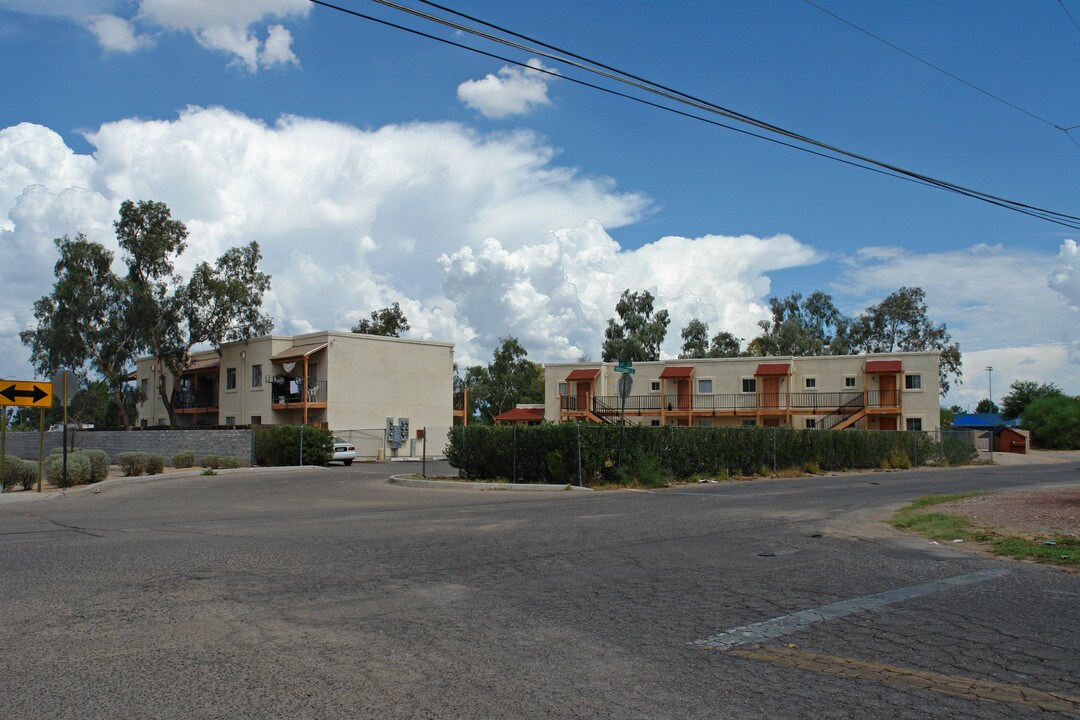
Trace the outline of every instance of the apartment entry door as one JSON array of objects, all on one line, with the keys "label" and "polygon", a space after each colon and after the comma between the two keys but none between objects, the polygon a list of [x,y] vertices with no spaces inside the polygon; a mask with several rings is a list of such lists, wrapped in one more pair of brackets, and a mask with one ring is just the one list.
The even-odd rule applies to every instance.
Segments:
[{"label": "apartment entry door", "polygon": [[779,407],[779,392],[780,378],[775,376],[770,377],[764,377],[762,380],[763,391],[762,395],[762,406],[766,408],[775,408]]}]

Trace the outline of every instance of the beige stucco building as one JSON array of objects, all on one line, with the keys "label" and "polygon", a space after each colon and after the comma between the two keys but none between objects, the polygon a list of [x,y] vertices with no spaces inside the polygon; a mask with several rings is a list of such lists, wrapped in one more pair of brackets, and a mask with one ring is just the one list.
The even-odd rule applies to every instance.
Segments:
[{"label": "beige stucco building", "polygon": [[[799,428],[934,431],[939,428],[939,354],[933,351],[874,355],[703,359],[633,363],[633,384],[623,410],[629,422],[656,425],[755,425]],[[612,363],[549,364],[546,368],[545,419],[551,422],[578,420],[605,422],[618,418],[622,406],[617,387],[620,375]]]},{"label": "beige stucco building", "polygon": [[[181,375],[181,388],[175,401],[176,425],[320,424],[338,432],[350,430],[385,428],[386,418],[408,418],[411,439],[421,427],[445,429],[452,425],[453,385],[453,345],[449,343],[364,335],[347,332],[317,332],[295,336],[272,335],[224,344],[220,350],[195,353],[190,367]],[[138,408],[140,425],[163,425],[169,422],[167,413],[155,389],[156,359],[148,357],[139,359],[134,377],[145,398]],[[429,452],[443,449],[429,444]],[[437,435],[442,442],[444,430]]]}]

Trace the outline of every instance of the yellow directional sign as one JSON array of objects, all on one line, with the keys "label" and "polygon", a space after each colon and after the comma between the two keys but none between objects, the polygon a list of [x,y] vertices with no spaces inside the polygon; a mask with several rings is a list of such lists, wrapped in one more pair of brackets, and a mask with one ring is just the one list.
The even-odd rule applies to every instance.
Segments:
[{"label": "yellow directional sign", "polygon": [[0,381],[0,405],[28,406],[33,407],[52,407],[52,383],[31,381]]}]

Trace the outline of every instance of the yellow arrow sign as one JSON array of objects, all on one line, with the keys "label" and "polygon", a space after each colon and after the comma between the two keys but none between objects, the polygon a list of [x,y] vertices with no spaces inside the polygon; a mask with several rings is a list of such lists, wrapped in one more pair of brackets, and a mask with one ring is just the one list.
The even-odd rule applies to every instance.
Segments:
[{"label": "yellow arrow sign", "polygon": [[0,381],[0,405],[6,405],[40,407],[52,407],[52,383],[31,381]]}]

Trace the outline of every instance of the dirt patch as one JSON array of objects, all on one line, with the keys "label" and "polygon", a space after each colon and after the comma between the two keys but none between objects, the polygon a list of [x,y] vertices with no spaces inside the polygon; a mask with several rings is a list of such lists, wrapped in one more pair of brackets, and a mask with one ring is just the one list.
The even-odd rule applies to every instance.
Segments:
[{"label": "dirt patch", "polygon": [[1045,538],[1053,535],[1080,536],[1080,485],[1063,488],[1002,492],[969,498],[934,506],[934,512],[965,517],[975,524],[1003,535],[1013,535],[1026,538]]}]

